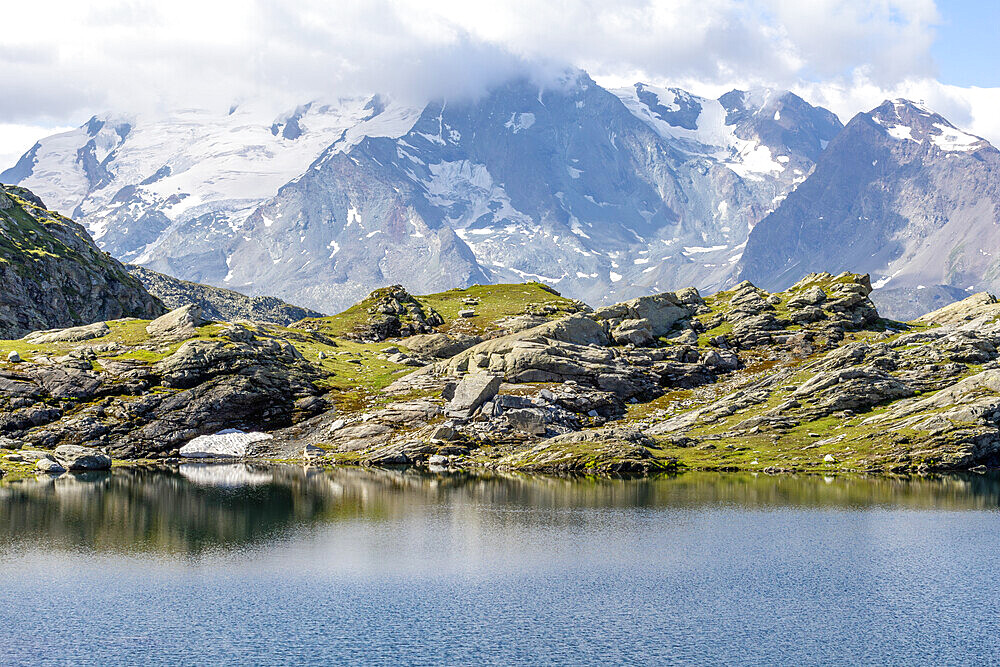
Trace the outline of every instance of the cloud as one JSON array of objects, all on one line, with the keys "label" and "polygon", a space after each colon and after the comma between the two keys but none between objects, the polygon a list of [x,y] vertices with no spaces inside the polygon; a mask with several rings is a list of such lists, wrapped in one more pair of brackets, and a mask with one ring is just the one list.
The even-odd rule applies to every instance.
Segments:
[{"label": "cloud", "polygon": [[[760,85],[786,87],[805,92],[811,101],[830,103],[844,117],[876,103],[878,94],[901,89],[934,88],[935,66],[930,54],[939,15],[933,0],[622,0],[565,0],[539,3],[533,0],[494,0],[482,3],[463,0],[297,0],[173,0],[169,2],[111,0],[101,3],[43,0],[6,7],[4,43],[0,46],[0,71],[4,72],[4,95],[0,96],[0,123],[42,126],[78,124],[94,113],[107,110],[137,112],[192,106],[223,109],[237,100],[264,100],[277,113],[313,98],[381,92],[416,102],[439,96],[476,95],[492,84],[522,73],[543,79],[567,66],[583,67],[603,84],[623,85],[639,80],[680,85],[705,92]],[[981,127],[990,122],[970,104],[989,95],[961,95],[938,85],[935,96]]]}]

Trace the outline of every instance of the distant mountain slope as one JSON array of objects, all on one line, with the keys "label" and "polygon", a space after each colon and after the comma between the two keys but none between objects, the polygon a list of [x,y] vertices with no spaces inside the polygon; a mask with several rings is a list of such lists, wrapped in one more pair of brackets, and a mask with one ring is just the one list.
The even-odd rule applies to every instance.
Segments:
[{"label": "distant mountain slope", "polygon": [[287,325],[309,317],[322,317],[323,313],[288,304],[274,297],[250,297],[234,291],[177,279],[136,265],[126,265],[127,270],[142,282],[146,289],[171,309],[191,303],[199,305],[205,318],[220,321],[230,321],[247,320]]},{"label": "distant mountain slope", "polygon": [[398,282],[417,294],[478,283],[543,280],[570,296],[598,304],[690,283],[712,291],[730,282],[749,230],[807,176],[817,158],[842,126],[835,116],[783,91],[733,91],[715,100],[640,84],[616,92],[603,89],[581,71],[542,87],[527,80],[511,80],[475,100],[435,101],[417,110],[381,97],[308,103],[273,120],[242,106],[224,114],[184,111],[158,118],[105,114],[74,131],[41,140],[7,175],[76,212],[106,250],[119,257],[171,275],[254,294],[270,294],[332,313],[381,285]]},{"label": "distant mountain slope", "polygon": [[[786,287],[811,271],[861,271],[871,273],[874,287],[889,290],[887,300],[913,304],[892,314],[913,317],[963,292],[1000,289],[1000,234],[996,233],[1000,212],[1000,152],[986,141],[959,130],[941,116],[909,101],[886,101],[876,109],[856,116],[822,154],[812,174],[772,213],[753,229],[742,259],[740,276],[770,290]],[[886,306],[877,289],[872,299]]]},{"label": "distant mountain slope", "polygon": [[56,213],[47,210],[41,200],[24,188],[0,185],[0,333],[1,338],[16,338],[34,330],[66,327],[125,317],[155,317],[165,312],[163,305],[146,291],[138,280],[132,277],[119,262],[97,248],[83,227]]}]

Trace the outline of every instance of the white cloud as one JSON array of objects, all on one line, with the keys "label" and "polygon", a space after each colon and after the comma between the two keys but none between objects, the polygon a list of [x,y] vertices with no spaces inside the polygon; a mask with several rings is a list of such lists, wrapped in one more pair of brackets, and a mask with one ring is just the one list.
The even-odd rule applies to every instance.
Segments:
[{"label": "white cloud", "polygon": [[[719,93],[731,87],[780,86],[804,92],[810,101],[827,102],[844,117],[877,104],[883,91],[927,88],[928,105],[939,99],[968,118],[974,131],[995,122],[973,104],[992,96],[990,92],[956,91],[934,84],[935,69],[930,54],[938,13],[933,0],[624,0],[563,0],[555,4],[526,0],[374,0],[332,3],[325,0],[172,0],[168,2],[122,0],[94,3],[43,1],[6,6],[0,57],[5,92],[0,98],[0,123],[43,126],[78,124],[99,111],[151,111],[180,106],[223,107],[240,100],[265,99],[277,112],[316,97],[379,92],[412,99],[477,93],[493,83],[521,72],[543,77],[568,65],[583,67],[602,83],[629,83],[641,79]],[[22,149],[0,136],[0,154]]]},{"label": "white cloud", "polygon": [[0,171],[15,163],[22,154],[29,150],[39,138],[71,129],[71,127],[44,125],[40,125],[5,123],[0,123]]}]

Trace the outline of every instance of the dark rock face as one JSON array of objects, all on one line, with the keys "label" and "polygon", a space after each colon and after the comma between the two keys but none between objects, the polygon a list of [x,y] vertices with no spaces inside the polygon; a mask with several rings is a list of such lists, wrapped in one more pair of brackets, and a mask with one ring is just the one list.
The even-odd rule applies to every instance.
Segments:
[{"label": "dark rock face", "polygon": [[0,285],[0,338],[16,338],[34,330],[89,324],[93,322],[132,316],[150,318],[165,312],[163,305],[153,296],[115,260],[98,249],[84,228],[61,216],[46,210],[38,198],[25,189],[12,186],[0,186]]},{"label": "dark rock face", "polygon": [[[214,340],[191,339],[166,358],[151,365],[126,361],[106,361],[99,372],[64,364],[56,367],[24,363],[15,370],[0,371],[0,433],[46,448],[66,445],[100,447],[120,459],[171,454],[191,438],[229,428],[274,429],[304,419],[326,408],[316,384],[317,372],[286,342],[274,339],[249,339],[238,335]],[[86,405],[71,412],[72,406]]]},{"label": "dark rock face", "polygon": [[127,270],[142,282],[146,289],[169,308],[174,309],[187,304],[194,304],[200,306],[205,317],[212,320],[221,321],[252,320],[288,325],[308,317],[320,317],[324,315],[316,311],[288,304],[274,297],[262,296],[251,297],[234,291],[182,280],[136,265],[126,265]]}]

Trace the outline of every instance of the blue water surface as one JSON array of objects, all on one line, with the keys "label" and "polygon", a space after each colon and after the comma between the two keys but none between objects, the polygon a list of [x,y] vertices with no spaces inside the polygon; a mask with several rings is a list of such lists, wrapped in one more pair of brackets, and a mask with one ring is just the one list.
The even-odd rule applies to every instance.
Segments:
[{"label": "blue water surface", "polygon": [[517,476],[428,475],[402,471],[313,471],[236,466],[25,481],[0,487],[0,663],[23,664],[996,664],[1000,653],[1000,482],[990,477],[901,480],[701,474],[645,480],[581,480]]}]

